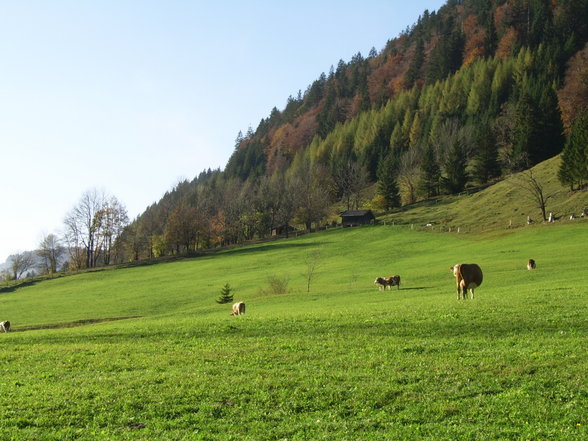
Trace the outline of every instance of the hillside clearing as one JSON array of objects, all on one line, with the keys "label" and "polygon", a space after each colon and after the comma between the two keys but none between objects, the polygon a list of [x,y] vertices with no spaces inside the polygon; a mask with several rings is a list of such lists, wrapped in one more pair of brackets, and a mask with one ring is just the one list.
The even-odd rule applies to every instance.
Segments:
[{"label": "hillside clearing", "polygon": [[[526,227],[528,216],[537,223],[542,222],[540,210],[528,191],[521,184],[526,182],[525,173],[512,176],[480,191],[468,195],[456,196],[443,196],[411,206],[399,211],[380,217],[384,223],[411,224],[421,227],[431,223],[438,229],[466,232],[476,232]],[[588,205],[588,191],[579,191],[571,193],[558,182],[557,175],[561,159],[558,155],[533,167],[530,171],[542,186],[546,196],[550,196],[547,202],[547,212],[552,211],[561,222],[569,222],[570,215],[579,216]]]}]

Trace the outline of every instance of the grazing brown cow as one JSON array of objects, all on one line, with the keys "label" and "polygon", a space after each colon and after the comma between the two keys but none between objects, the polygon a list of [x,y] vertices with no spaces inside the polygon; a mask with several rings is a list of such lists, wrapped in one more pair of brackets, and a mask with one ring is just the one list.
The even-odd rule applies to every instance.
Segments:
[{"label": "grazing brown cow", "polygon": [[397,289],[400,289],[400,284],[401,280],[399,275],[396,275],[387,277],[386,278],[388,282],[388,286],[390,287],[390,290],[392,286],[397,286]]},{"label": "grazing brown cow", "polygon": [[1,322],[0,323],[0,331],[3,332],[9,332],[10,330],[10,321],[3,321]]},{"label": "grazing brown cow", "polygon": [[391,289],[392,286],[398,286],[398,289],[400,289],[400,276],[396,275],[392,276],[384,277],[379,277],[375,279],[374,284],[375,284],[379,286],[379,290],[385,290],[386,288]]},{"label": "grazing brown cow", "polygon": [[536,263],[533,258],[528,260],[527,269],[529,270],[536,269]]},{"label": "grazing brown cow", "polygon": [[483,278],[482,269],[476,264],[458,264],[450,268],[456,278],[457,290],[457,296],[458,300],[463,299],[467,299],[467,291],[469,290],[471,295],[471,299],[474,299],[474,289],[481,285]]},{"label": "grazing brown cow", "polygon": [[232,305],[232,311],[231,315],[235,316],[236,315],[240,315],[245,313],[245,303],[243,302],[238,302]]}]

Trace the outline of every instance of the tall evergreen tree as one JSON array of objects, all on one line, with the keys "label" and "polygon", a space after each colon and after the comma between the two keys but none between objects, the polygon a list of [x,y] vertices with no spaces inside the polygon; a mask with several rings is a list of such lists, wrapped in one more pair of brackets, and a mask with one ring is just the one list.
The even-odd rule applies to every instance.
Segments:
[{"label": "tall evergreen tree", "polygon": [[443,178],[444,187],[448,193],[453,194],[463,191],[468,179],[468,175],[466,169],[467,162],[462,142],[456,139],[451,146],[447,154],[444,164],[445,177]]},{"label": "tall evergreen tree", "polygon": [[530,165],[530,154],[537,140],[534,137],[536,130],[535,125],[537,121],[536,110],[530,97],[526,94],[521,97],[516,107],[515,114],[515,123],[513,133],[512,148],[509,159],[510,171],[515,172],[522,171]]},{"label": "tall evergreen tree", "polygon": [[442,37],[437,44],[433,51],[426,76],[427,83],[431,84],[446,77],[456,71],[461,67],[464,44],[464,37],[460,27],[453,27],[452,20],[449,20],[445,27]]},{"label": "tall evergreen tree", "polygon": [[540,162],[554,156],[562,151],[565,141],[563,134],[563,125],[554,86],[546,83],[541,89],[541,93],[538,102],[537,120],[535,125],[536,135],[534,138],[536,142],[535,148],[531,150],[531,160],[533,164]]},{"label": "tall evergreen tree", "polygon": [[414,53],[411,60],[405,79],[404,85],[407,89],[412,87],[420,77],[420,71],[424,61],[424,44],[422,38],[418,38],[415,46]]},{"label": "tall evergreen tree", "polygon": [[473,165],[473,172],[475,180],[479,184],[484,184],[500,175],[500,167],[498,161],[498,152],[496,139],[488,119],[485,119],[478,124],[474,136],[474,140],[476,147],[476,156]]},{"label": "tall evergreen tree", "polygon": [[399,188],[397,182],[397,174],[398,166],[396,158],[392,153],[389,153],[379,164],[377,172],[378,183],[377,184],[377,193],[383,197],[385,204],[385,209],[388,209],[400,206],[400,199]]},{"label": "tall evergreen tree", "polygon": [[562,154],[562,160],[558,174],[558,178],[563,185],[569,185],[572,191],[575,186],[580,187],[584,185],[588,182],[588,108],[576,120],[572,127],[570,135]]},{"label": "tall evergreen tree", "polygon": [[439,194],[439,190],[441,174],[440,168],[433,148],[430,144],[426,146],[421,158],[421,178],[419,182],[419,190],[428,198]]}]

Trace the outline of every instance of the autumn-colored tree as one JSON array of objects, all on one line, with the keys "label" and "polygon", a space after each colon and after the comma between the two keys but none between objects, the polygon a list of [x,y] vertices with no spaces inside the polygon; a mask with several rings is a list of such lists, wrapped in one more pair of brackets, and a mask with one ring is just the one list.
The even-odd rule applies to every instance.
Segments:
[{"label": "autumn-colored tree", "polygon": [[477,59],[486,55],[486,48],[487,34],[486,29],[479,24],[477,15],[472,14],[466,18],[462,26],[465,38],[463,61],[463,65],[467,66],[473,63]]},{"label": "autumn-colored tree", "polygon": [[211,241],[213,245],[217,246],[221,246],[225,244],[225,236],[224,236],[226,225],[224,213],[220,212],[212,217],[210,224],[210,229]]},{"label": "autumn-colored tree", "polygon": [[518,45],[518,35],[516,29],[513,27],[509,27],[505,33],[499,41],[498,46],[496,52],[496,56],[503,59],[513,55]]},{"label": "autumn-colored tree", "polygon": [[568,61],[564,86],[558,92],[559,107],[561,111],[561,116],[565,132],[568,134],[579,113],[588,105],[588,43]]},{"label": "autumn-colored tree", "polygon": [[167,244],[175,249],[176,253],[186,252],[189,253],[197,250],[202,227],[201,217],[196,207],[189,206],[185,203],[181,202],[177,206],[172,212],[168,219],[165,232],[165,236]]}]

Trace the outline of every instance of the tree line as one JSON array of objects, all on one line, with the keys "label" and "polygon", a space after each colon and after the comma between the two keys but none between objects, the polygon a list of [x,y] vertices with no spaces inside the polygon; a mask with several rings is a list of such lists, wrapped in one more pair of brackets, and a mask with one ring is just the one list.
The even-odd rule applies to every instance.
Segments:
[{"label": "tree line", "polygon": [[300,225],[302,229],[310,230],[315,229],[328,222],[336,222],[338,213],[332,203],[340,200],[347,208],[359,208],[366,198],[369,184],[366,171],[351,162],[340,174],[333,176],[326,167],[311,163],[301,157],[289,170],[242,181],[238,178],[229,177],[220,170],[203,172],[191,182],[185,181],[179,183],[158,202],[152,205],[124,230],[120,240],[125,244],[129,259],[135,260],[155,258],[167,255],[193,253],[203,250],[241,243],[257,238],[267,238],[273,234],[288,235],[294,225]]}]

